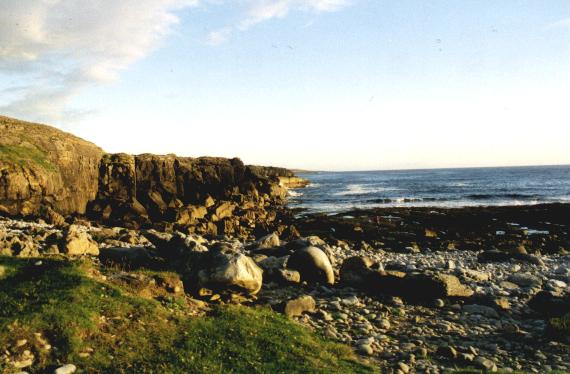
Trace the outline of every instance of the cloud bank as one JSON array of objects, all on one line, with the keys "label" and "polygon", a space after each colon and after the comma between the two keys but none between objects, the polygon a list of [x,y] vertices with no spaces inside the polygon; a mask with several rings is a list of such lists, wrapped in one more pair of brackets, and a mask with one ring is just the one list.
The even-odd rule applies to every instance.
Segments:
[{"label": "cloud bank", "polygon": [[223,44],[236,30],[244,31],[260,23],[276,18],[282,18],[293,12],[332,12],[347,6],[350,0],[243,0],[239,1],[207,0],[0,0],[0,113],[30,120],[64,123],[82,114],[68,110],[70,101],[89,85],[105,83],[117,79],[121,71],[151,53],[179,20],[176,13],[184,9],[197,6],[212,6],[237,7],[242,10],[241,21],[234,25],[230,25],[208,34],[207,43],[213,46]]},{"label": "cloud bank", "polygon": [[0,91],[0,112],[29,119],[62,120],[62,113],[70,99],[88,85],[115,80],[123,69],[149,54],[178,21],[175,12],[183,8],[197,5],[197,0],[2,0],[0,4],[0,82],[6,82]]}]

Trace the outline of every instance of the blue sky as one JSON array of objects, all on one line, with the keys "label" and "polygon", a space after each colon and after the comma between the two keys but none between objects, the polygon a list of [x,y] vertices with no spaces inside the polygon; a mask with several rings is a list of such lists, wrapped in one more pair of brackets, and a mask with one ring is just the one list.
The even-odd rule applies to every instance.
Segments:
[{"label": "blue sky", "polygon": [[239,156],[246,162],[304,168],[341,170],[494,165],[559,164],[570,163],[567,141],[570,137],[570,110],[566,98],[570,96],[570,1],[455,1],[271,0],[211,1],[183,0],[97,0],[87,9],[77,0],[56,1],[24,0],[3,0],[0,10],[0,70],[0,113],[55,125],[94,141],[108,151],[171,153],[190,156],[210,155]]}]

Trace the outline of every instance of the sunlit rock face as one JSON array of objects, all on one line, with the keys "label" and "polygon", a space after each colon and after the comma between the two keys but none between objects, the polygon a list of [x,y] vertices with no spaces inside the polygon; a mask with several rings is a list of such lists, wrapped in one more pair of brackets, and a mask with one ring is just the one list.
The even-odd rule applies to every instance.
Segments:
[{"label": "sunlit rock face", "polygon": [[287,187],[280,183],[280,178],[290,178],[294,175],[286,169],[246,166],[238,157],[233,159],[209,157],[191,158],[172,155],[152,155],[108,154],[93,144],[49,126],[29,123],[0,116],[0,213],[13,216],[39,216],[53,223],[61,224],[66,216],[83,215],[100,222],[135,227],[163,223],[197,233],[247,236],[258,224],[265,225],[275,220],[275,214],[269,211],[272,207],[281,205],[286,199]]},{"label": "sunlit rock face", "polygon": [[103,151],[95,145],[72,135],[51,127],[24,122],[0,116],[0,212],[11,215],[41,215],[43,209],[50,208],[62,215],[85,213],[88,202],[96,197],[98,189],[99,167]]}]

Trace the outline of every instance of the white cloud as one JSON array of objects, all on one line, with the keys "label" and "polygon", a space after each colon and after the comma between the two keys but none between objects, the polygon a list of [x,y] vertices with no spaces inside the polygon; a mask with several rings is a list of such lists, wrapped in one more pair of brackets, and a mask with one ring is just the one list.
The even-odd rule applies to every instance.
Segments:
[{"label": "white cloud", "polygon": [[0,0],[0,95],[0,113],[37,121],[62,122],[77,117],[77,112],[68,111],[69,102],[88,85],[113,81],[118,78],[120,72],[152,52],[178,21],[177,12],[184,8],[200,5],[205,7],[214,5],[243,7],[241,21],[210,33],[205,42],[214,46],[222,44],[237,30],[244,30],[267,20],[286,16],[293,12],[332,12],[347,6],[350,0],[241,0],[240,2],[217,0]]},{"label": "white cloud", "polygon": [[331,12],[337,11],[349,5],[354,0],[246,0],[242,2],[245,4],[245,11],[242,20],[234,27],[229,26],[212,32],[208,34],[207,43],[214,46],[222,44],[230,38],[232,33],[238,30],[244,31],[258,24],[272,19],[283,18],[296,11],[301,12],[310,12],[314,13]]},{"label": "white cloud", "polygon": [[119,72],[150,53],[178,20],[174,11],[197,4],[197,0],[3,0],[0,3],[0,72],[13,79],[18,78],[19,95],[7,97],[0,92],[0,100],[5,103],[0,108],[3,113],[27,117],[31,119],[58,120],[68,101],[88,84],[111,81],[117,78]]},{"label": "white cloud", "polygon": [[241,22],[240,26],[245,29],[265,21],[275,18],[282,18],[286,16],[292,11],[332,12],[349,5],[349,0],[252,0],[249,10],[247,18]]}]

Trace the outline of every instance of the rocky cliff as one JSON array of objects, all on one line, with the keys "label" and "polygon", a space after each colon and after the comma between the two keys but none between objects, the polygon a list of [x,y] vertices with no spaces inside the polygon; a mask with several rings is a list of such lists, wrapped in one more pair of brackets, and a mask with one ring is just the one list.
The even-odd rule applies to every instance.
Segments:
[{"label": "rocky cliff", "polygon": [[45,214],[45,209],[49,212],[54,211],[64,215],[77,213],[83,214],[89,201],[94,199],[97,193],[99,165],[103,152],[99,147],[65,132],[47,126],[29,123],[0,116],[0,213],[23,216]]},{"label": "rocky cliff", "polygon": [[256,173],[238,159],[215,158],[211,157],[191,158],[168,155],[163,156],[148,154],[134,156],[125,154],[107,154],[102,157],[99,172],[99,186],[97,198],[89,205],[88,211],[92,218],[111,224],[126,224],[137,226],[160,222],[188,231],[204,234],[228,234],[246,236],[259,223],[273,222],[276,216],[267,212],[272,208],[282,204],[286,197],[286,189],[280,186],[277,181]]},{"label": "rocky cliff", "polygon": [[260,166],[256,165],[251,165],[250,168],[254,174],[260,176],[270,178],[277,182],[282,186],[288,188],[304,188],[311,183],[306,179],[296,176],[294,172],[288,169],[277,167]]},{"label": "rocky cliff", "polygon": [[0,116],[0,213],[13,216],[41,216],[55,222],[63,220],[63,216],[82,215],[107,224],[135,227],[160,225],[203,234],[224,234],[246,236],[263,226],[262,232],[272,229],[285,230],[277,226],[275,209],[285,201],[287,184],[282,183],[280,178],[295,179],[294,174],[285,169],[243,165],[242,160],[209,157],[191,158],[172,155],[151,155],[106,154],[95,145],[51,127],[19,121]]}]

